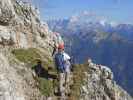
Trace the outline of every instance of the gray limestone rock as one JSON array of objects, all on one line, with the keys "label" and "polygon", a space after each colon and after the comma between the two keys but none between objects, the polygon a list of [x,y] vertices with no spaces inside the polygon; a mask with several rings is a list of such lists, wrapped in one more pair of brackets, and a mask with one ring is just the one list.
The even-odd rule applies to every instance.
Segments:
[{"label": "gray limestone rock", "polygon": [[89,59],[88,66],[88,72],[85,72],[88,74],[85,74],[87,79],[86,81],[85,79],[85,83],[87,84],[82,85],[81,90],[81,96],[80,100],[133,100],[133,98],[125,91],[117,85],[113,79],[113,75],[112,71],[108,67],[100,65],[94,66],[97,64],[95,64],[90,60]]},{"label": "gray limestone rock", "polygon": [[8,25],[11,20],[15,17],[15,13],[11,0],[0,0],[0,24],[3,25]]}]

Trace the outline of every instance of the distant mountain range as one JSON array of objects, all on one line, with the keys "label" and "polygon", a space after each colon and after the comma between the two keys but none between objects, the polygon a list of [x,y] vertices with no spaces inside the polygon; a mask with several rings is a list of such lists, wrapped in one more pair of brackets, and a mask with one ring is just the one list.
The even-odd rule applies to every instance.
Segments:
[{"label": "distant mountain range", "polygon": [[107,22],[103,20],[97,21],[93,21],[95,22],[88,20],[90,21],[83,21],[83,19],[81,20],[82,19],[77,20],[72,17],[73,18],[61,20],[51,20],[47,21],[50,28],[51,29],[54,31],[61,32],[63,34],[77,34],[75,35],[81,34],[79,33],[83,30],[87,32],[93,31],[95,32],[99,32],[97,33],[101,32],[114,33],[116,33],[122,37],[123,37],[129,40],[133,40],[132,35],[133,37],[133,25],[131,24],[118,24],[111,22]]},{"label": "distant mountain range", "polygon": [[107,22],[106,20],[102,19],[99,20],[94,17],[86,16],[83,15],[79,16],[74,16],[69,19],[57,20],[51,20],[47,21],[48,24],[51,30],[61,33],[61,34],[65,41],[67,45],[66,46],[67,52],[69,52],[73,57],[76,63],[82,63],[88,59],[90,56],[94,61],[96,63],[105,65],[110,66],[114,73],[116,81],[119,84],[125,89],[132,95],[133,95],[133,68],[133,25],[131,24],[119,24],[111,22]]}]

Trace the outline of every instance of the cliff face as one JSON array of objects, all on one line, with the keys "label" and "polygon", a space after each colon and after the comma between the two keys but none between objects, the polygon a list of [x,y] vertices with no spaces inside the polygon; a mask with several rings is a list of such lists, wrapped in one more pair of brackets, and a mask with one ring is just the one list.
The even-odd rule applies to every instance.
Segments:
[{"label": "cliff face", "polygon": [[129,96],[127,92],[125,92],[122,88],[117,85],[113,79],[113,74],[112,72],[108,67],[100,65],[97,65],[91,62],[93,61],[89,60],[88,59],[87,71],[86,69],[85,76],[86,77],[83,81],[83,84],[81,90],[81,100],[133,100],[131,97],[132,96]]},{"label": "cliff face", "polygon": [[[0,0],[0,70],[0,100],[45,100],[45,96],[43,96],[39,89],[38,83],[36,79],[33,79],[36,77],[34,73],[35,72],[31,70],[31,67],[33,67],[33,61],[31,62],[30,60],[34,60],[38,57],[43,56],[41,55],[45,54],[43,59],[46,63],[50,58],[52,61],[51,55],[53,48],[54,44],[57,40],[55,35],[49,30],[46,23],[40,21],[40,20],[37,9],[32,6],[29,4],[21,2],[22,1],[18,2],[15,0]],[[14,51],[16,50],[20,51],[17,57],[21,59],[16,59],[16,55],[13,55],[13,51]],[[23,50],[27,50],[30,54],[31,55],[28,55],[24,52],[22,55]],[[31,52],[36,50],[32,49],[28,50],[28,48],[37,48],[40,49],[35,51],[37,52]],[[38,51],[42,51],[39,56],[36,56],[36,55]],[[25,64],[24,60],[25,62],[25,57],[27,57],[26,61],[27,61]]]},{"label": "cliff face", "polygon": [[41,21],[39,17],[39,13],[38,9],[37,9],[29,4],[28,3],[24,3],[20,1],[12,0],[1,0],[0,3],[0,44],[3,45],[13,46],[17,48],[21,48],[38,47],[45,47],[49,45],[52,45],[56,40],[53,38],[57,37],[53,35],[51,31],[50,32],[46,23]]},{"label": "cliff face", "polygon": [[[21,2],[17,2],[16,0],[0,0],[0,100],[47,100],[47,98],[45,97],[53,96],[52,100],[56,100],[54,94],[53,95],[54,88],[52,88],[54,84],[53,84],[51,80],[37,77],[33,70],[31,70],[34,65],[36,59],[40,59],[43,61],[45,68],[52,67],[50,66],[54,67],[52,58],[51,54],[52,54],[54,44],[58,41],[58,37],[49,30],[47,24],[41,22],[38,14],[38,10],[29,4]],[[118,86],[117,86],[113,80],[113,76],[111,71],[105,67],[101,66],[102,67],[96,67],[96,65],[91,62],[87,65],[88,66],[84,66],[88,68],[82,73],[85,73],[85,77],[83,77],[83,84],[80,84],[80,98],[77,99],[84,100],[132,100],[132,98],[124,91]],[[78,91],[73,91],[76,92]]]}]

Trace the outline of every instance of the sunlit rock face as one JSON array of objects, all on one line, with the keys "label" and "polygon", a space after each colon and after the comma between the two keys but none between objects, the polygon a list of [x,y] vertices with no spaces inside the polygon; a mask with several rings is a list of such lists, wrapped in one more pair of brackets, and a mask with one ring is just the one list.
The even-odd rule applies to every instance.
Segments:
[{"label": "sunlit rock face", "polygon": [[[33,6],[32,5],[18,0],[19,1],[13,0],[1,0],[0,3],[0,44],[5,46],[5,45],[9,46],[13,46],[19,48],[40,47],[47,47],[47,46],[51,47],[52,46],[53,47],[55,40],[56,35],[51,31],[49,30],[48,25],[44,22],[41,21],[40,18],[39,14],[38,9],[37,9]],[[50,46],[48,45],[52,45]]]},{"label": "sunlit rock face", "polygon": [[15,13],[11,0],[1,0],[0,3],[0,24],[4,25],[8,25],[13,18],[15,17]]},{"label": "sunlit rock face", "polygon": [[111,70],[107,67],[102,65],[98,65],[91,62],[93,61],[89,60],[88,64],[88,68],[86,69],[88,69],[85,73],[86,79],[85,77],[84,82],[81,89],[81,100],[133,100],[128,94],[128,93],[124,91],[121,87],[119,87],[113,79],[113,74]]}]

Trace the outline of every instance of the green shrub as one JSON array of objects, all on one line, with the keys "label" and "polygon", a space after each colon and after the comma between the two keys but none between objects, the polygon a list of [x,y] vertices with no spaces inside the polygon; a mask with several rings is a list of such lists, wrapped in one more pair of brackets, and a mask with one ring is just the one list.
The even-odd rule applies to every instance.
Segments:
[{"label": "green shrub", "polygon": [[37,60],[35,59],[41,59],[41,56],[37,53],[37,49],[33,48],[29,48],[31,49],[16,49],[12,51],[12,52],[18,60],[25,63],[29,63],[33,65],[31,66],[35,65]]},{"label": "green shrub", "polygon": [[53,95],[53,89],[54,91],[53,87],[53,83],[52,80],[50,80],[43,78],[38,78],[39,86],[39,88],[42,94],[46,96],[50,96]]}]

